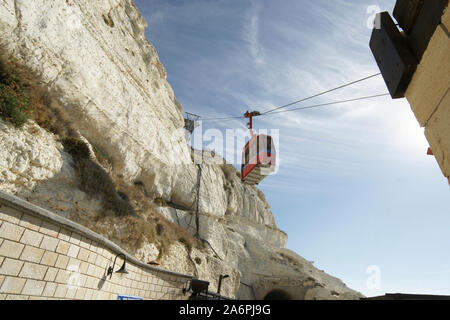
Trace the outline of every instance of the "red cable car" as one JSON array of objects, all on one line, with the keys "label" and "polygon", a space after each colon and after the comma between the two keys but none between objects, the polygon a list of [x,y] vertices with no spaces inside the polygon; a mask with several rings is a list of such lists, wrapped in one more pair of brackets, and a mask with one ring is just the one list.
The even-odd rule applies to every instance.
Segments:
[{"label": "red cable car", "polygon": [[241,178],[244,183],[251,185],[257,185],[267,176],[274,172],[276,168],[276,152],[272,137],[267,135],[254,135],[252,128],[252,117],[261,115],[259,112],[254,112],[250,113],[247,111],[244,116],[249,119],[249,124],[248,124],[251,135],[251,139],[246,144],[243,151],[243,158],[241,170]]}]

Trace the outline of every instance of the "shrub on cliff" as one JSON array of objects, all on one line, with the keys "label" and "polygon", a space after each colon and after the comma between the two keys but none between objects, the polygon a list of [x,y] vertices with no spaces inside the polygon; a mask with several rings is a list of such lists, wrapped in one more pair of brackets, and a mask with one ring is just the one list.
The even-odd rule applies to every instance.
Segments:
[{"label": "shrub on cliff", "polygon": [[29,110],[29,100],[27,95],[23,91],[16,89],[14,89],[10,86],[0,83],[0,115],[3,119],[11,122],[17,127],[21,127],[28,119],[27,113]]},{"label": "shrub on cliff", "polygon": [[41,127],[61,137],[72,136],[76,136],[76,130],[73,128],[71,119],[64,109],[58,105],[52,97],[52,93],[45,84],[41,82],[39,77],[35,75],[32,71],[7,52],[5,48],[0,45],[0,118],[13,123],[18,129],[26,123],[27,119],[32,119]]},{"label": "shrub on cliff", "polygon": [[21,127],[27,120],[30,112],[29,85],[26,80],[25,81],[21,69],[15,61],[5,55],[2,49],[0,47],[0,115],[2,119],[9,121],[17,127]]}]

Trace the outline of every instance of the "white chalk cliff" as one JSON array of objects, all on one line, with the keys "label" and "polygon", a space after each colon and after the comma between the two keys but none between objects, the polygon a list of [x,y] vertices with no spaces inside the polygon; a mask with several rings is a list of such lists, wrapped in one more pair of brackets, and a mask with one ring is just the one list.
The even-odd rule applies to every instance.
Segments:
[{"label": "white chalk cliff", "polygon": [[[83,139],[109,155],[116,171],[130,184],[138,182],[154,198],[163,199],[168,206],[154,206],[155,211],[194,234],[197,230],[194,217],[199,169],[192,161],[191,152],[184,135],[182,108],[166,78],[166,74],[155,49],[145,36],[146,22],[130,0],[91,1],[87,0],[48,1],[42,0],[0,0],[0,40],[14,56],[36,73],[53,93],[55,102],[66,110]],[[296,299],[347,299],[358,298],[359,294],[348,288],[340,281],[315,268],[312,264],[285,248],[288,236],[277,228],[274,217],[262,192],[256,188],[242,184],[233,166],[203,164],[199,200],[199,235],[210,243],[204,251],[195,249],[189,253],[182,244],[174,244],[162,261],[162,267],[175,271],[195,274],[201,279],[210,281],[212,291],[216,288],[219,275],[227,273],[232,277],[223,282],[222,294],[239,298],[261,298],[272,289],[283,289]],[[0,119],[0,189],[12,193],[61,215],[71,218],[75,213],[87,220],[95,218],[102,205],[100,200],[80,190],[78,178],[71,156],[66,152],[56,136],[30,121],[19,129]],[[147,243],[133,252],[139,259],[150,261],[158,254],[154,244]],[[119,222],[105,236],[113,237],[113,232],[120,232],[121,227]]]}]

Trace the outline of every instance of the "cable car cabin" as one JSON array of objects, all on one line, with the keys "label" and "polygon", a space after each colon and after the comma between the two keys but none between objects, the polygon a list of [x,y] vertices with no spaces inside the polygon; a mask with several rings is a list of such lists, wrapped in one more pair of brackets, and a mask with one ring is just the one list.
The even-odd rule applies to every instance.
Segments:
[{"label": "cable car cabin", "polygon": [[276,163],[276,152],[273,140],[270,136],[264,135],[254,135],[246,145],[243,152],[243,159],[241,171],[241,178],[244,183],[251,185],[257,185],[267,176],[275,171]]}]

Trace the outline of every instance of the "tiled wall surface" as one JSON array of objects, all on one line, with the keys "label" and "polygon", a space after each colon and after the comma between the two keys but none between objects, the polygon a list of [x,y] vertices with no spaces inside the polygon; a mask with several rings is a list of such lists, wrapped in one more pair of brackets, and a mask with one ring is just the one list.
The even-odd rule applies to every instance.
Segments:
[{"label": "tiled wall surface", "polygon": [[[0,300],[7,299],[76,299],[87,300],[98,299],[102,300],[117,299],[118,295],[124,295],[152,299],[170,300],[175,299],[186,299],[182,292],[183,287],[192,277],[170,272],[145,265],[127,254],[126,268],[129,274],[114,273],[111,279],[105,275],[118,253],[125,253],[113,243],[83,227],[56,215],[18,199],[0,192]],[[123,259],[118,257],[114,270],[118,270],[123,265]]]}]

